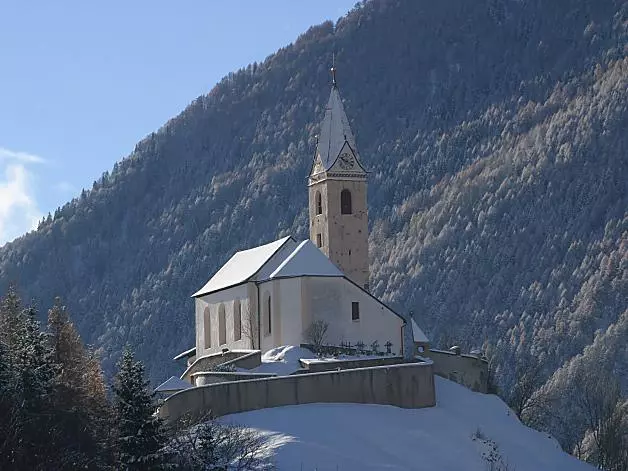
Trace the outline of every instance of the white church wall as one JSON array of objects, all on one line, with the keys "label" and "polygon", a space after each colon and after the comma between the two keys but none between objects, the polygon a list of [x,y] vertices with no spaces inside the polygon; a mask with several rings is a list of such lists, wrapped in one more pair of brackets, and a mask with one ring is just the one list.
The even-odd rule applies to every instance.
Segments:
[{"label": "white church wall", "polygon": [[[373,341],[378,340],[380,347],[380,351],[385,351],[385,343],[389,341],[393,344],[391,353],[399,353],[401,348],[401,328],[404,322],[389,309],[346,279],[326,277],[309,277],[303,281],[308,285],[305,291],[308,301],[310,322],[322,320],[328,323],[327,344],[339,345],[343,342],[349,342],[353,345],[361,341],[369,348]],[[352,302],[359,302],[359,320],[352,320]],[[304,330],[309,326],[305,325]]]},{"label": "white church wall", "polygon": [[[251,348],[250,340],[247,334],[247,317],[250,313],[255,312],[255,301],[251,302],[251,287],[252,283],[247,283],[195,299],[196,323],[196,339],[197,357],[213,353],[220,352],[223,348],[236,349],[246,349]],[[240,340],[236,340],[235,323],[235,308],[238,301],[240,306],[241,330]],[[225,334],[225,343],[220,343],[220,318],[221,304],[224,308]]]},{"label": "white church wall", "polygon": [[[278,346],[287,345],[298,345],[303,342],[301,316],[302,307],[301,288],[301,278],[287,278],[268,281],[259,285],[260,294],[262,334],[261,338],[262,352],[267,351]],[[267,308],[269,295],[271,299],[271,331],[268,333]]]}]

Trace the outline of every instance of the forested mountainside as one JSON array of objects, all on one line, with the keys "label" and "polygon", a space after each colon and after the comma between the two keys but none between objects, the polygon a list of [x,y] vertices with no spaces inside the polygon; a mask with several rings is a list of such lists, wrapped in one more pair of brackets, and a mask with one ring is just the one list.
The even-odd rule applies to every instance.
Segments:
[{"label": "forested mountainside", "polygon": [[546,386],[568,383],[574,363],[600,365],[623,379],[624,393],[628,392],[628,137],[628,1],[620,0],[446,0],[373,0],[359,5],[336,23],[319,24],[263,62],[231,74],[159,130],[139,142],[133,152],[84,192],[41,224],[38,230],[0,248],[0,292],[14,281],[22,295],[45,305],[60,294],[85,340],[98,346],[108,373],[125,343],[133,344],[155,382],[178,370],[170,358],[193,345],[194,314],[191,296],[235,251],[289,234],[307,238],[306,179],[330,85],[329,66],[335,50],[339,84],[363,160],[370,170],[369,203],[372,290],[403,312],[412,312],[437,345],[455,341],[467,347],[486,347],[495,354],[499,384],[506,389],[513,383],[518,358],[541,358]]}]

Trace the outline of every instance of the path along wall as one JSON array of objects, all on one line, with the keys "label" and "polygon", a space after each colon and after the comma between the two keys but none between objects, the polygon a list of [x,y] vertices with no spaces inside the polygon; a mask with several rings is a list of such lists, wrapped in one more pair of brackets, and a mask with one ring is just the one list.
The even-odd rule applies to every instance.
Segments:
[{"label": "path along wall", "polygon": [[159,409],[159,415],[168,421],[172,421],[188,415],[194,420],[210,413],[215,417],[247,411],[280,406],[314,403],[361,403],[391,405],[406,408],[419,408],[435,406],[435,395],[432,362],[420,362],[339,371],[305,374],[273,378],[215,384],[187,389],[170,396]]}]

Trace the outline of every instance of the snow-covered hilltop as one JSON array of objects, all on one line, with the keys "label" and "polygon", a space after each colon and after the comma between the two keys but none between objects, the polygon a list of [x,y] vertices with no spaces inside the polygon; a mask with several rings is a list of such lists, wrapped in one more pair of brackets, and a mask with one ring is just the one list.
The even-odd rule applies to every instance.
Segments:
[{"label": "snow-covered hilltop", "polygon": [[351,404],[313,404],[266,409],[227,416],[222,420],[244,425],[258,430],[266,436],[279,470],[328,471],[400,470],[463,471],[593,471],[592,467],[563,452],[557,442],[548,436],[522,425],[509,408],[496,396],[478,394],[445,379],[436,378],[438,405],[432,408],[404,409],[390,406]]}]

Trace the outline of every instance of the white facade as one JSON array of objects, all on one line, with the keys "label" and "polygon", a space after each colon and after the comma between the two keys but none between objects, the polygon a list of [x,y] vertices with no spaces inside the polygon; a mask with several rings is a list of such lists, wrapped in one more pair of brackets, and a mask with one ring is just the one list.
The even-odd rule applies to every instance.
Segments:
[{"label": "white facade", "polygon": [[392,353],[401,352],[403,320],[393,311],[345,276],[309,240],[298,244],[286,241],[284,246],[275,251],[252,278],[240,284],[196,297],[196,353],[198,357],[228,349],[241,349],[258,348],[264,351],[283,345],[297,345],[309,342],[304,333],[314,321],[324,321],[328,326],[326,344],[335,345],[364,343],[368,347],[376,340],[384,352],[386,343],[392,343]]}]

